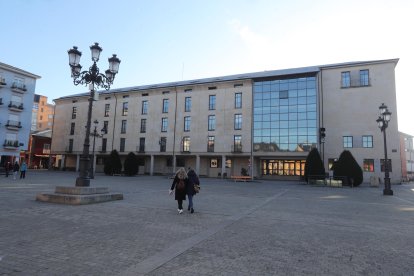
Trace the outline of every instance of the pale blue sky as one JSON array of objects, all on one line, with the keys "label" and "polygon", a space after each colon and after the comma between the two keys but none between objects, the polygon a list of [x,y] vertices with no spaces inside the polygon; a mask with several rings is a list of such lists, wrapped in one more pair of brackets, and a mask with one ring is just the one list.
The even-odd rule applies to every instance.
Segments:
[{"label": "pale blue sky", "polygon": [[350,0],[346,1],[324,0],[211,0],[207,1],[185,0],[150,0],[146,1],[132,0],[102,1],[82,0],[0,0],[0,61],[41,76],[37,83],[36,93],[48,96],[50,101],[59,97],[87,91],[86,87],[73,85],[68,64],[67,50],[76,45],[82,52],[81,64],[85,70],[91,65],[89,46],[98,41],[103,49],[98,65],[103,73],[108,67],[107,59],[115,52],[121,60],[120,70],[112,87],[116,88],[243,73],[355,61],[401,58],[396,68],[398,116],[399,129],[414,136],[414,125],[412,121],[413,89],[410,85],[414,60],[413,28],[414,24],[414,0]]}]

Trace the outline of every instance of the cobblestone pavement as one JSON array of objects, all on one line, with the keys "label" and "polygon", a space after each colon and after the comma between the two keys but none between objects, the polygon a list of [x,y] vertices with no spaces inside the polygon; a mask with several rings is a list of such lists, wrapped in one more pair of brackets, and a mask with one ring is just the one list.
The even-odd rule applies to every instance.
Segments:
[{"label": "cobblestone pavement", "polygon": [[70,172],[29,171],[25,180],[15,180],[0,175],[0,275],[414,275],[414,184],[393,185],[394,196],[382,196],[382,188],[372,188],[365,186],[353,189],[349,188],[314,187],[295,182],[257,181],[244,183],[218,179],[202,179],[201,193],[195,197],[195,213],[178,214],[176,203],[168,193],[171,180],[162,176],[110,177],[98,174],[92,182],[91,187],[109,187],[111,192],[122,192],[125,200],[90,205],[74,206],[35,202],[36,193],[54,191],[55,186],[74,186],[77,173]]}]

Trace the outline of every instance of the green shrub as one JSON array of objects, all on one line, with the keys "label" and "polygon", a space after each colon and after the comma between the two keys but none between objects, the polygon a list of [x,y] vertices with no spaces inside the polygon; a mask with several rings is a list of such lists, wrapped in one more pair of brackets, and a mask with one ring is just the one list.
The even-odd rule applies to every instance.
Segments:
[{"label": "green shrub", "polygon": [[318,150],[317,148],[313,148],[309,153],[306,160],[305,167],[304,175],[305,181],[309,182],[308,181],[310,176],[317,176],[318,179],[324,179],[325,177],[325,170],[324,165]]},{"label": "green shrub", "polygon": [[335,179],[339,179],[343,181],[343,186],[359,186],[363,181],[363,172],[361,168],[354,158],[350,151],[344,150],[341,154],[338,160],[333,167],[333,175]]},{"label": "green shrub", "polygon": [[124,171],[125,175],[129,176],[133,176],[137,174],[138,172],[138,159],[136,155],[132,152],[130,152],[127,156],[124,162]]}]

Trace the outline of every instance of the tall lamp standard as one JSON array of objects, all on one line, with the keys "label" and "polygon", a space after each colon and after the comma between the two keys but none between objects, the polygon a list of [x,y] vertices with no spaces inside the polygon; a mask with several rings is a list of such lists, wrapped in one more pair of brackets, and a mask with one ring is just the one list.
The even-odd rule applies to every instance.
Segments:
[{"label": "tall lamp standard", "polygon": [[99,57],[102,50],[98,43],[96,43],[90,47],[93,64],[88,71],[81,71],[82,66],[79,63],[82,54],[75,45],[72,49],[68,50],[69,62],[72,77],[75,85],[89,85],[90,93],[87,119],[86,132],[84,141],[83,152],[80,159],[80,172],[78,177],[76,180],[76,186],[87,187],[90,185],[90,179],[88,171],[90,167],[89,148],[89,140],[91,124],[92,108],[95,95],[95,88],[104,88],[108,91],[119,69],[120,60],[115,54],[110,58],[108,60],[110,68],[105,71],[105,75],[100,73],[96,63],[99,61]]},{"label": "tall lamp standard", "polygon": [[385,186],[383,191],[383,195],[393,195],[393,191],[391,189],[391,185],[389,175],[389,161],[387,157],[387,150],[386,133],[386,129],[391,118],[391,112],[389,112],[387,107],[383,102],[382,105],[379,107],[380,111],[380,115],[376,121],[377,122],[379,127],[383,133],[384,141],[384,154],[385,152],[384,169],[385,174],[384,179],[384,184]]},{"label": "tall lamp standard", "polygon": [[95,169],[94,171],[95,163],[95,137],[102,138],[104,133],[105,133],[105,129],[104,127],[101,131],[102,134],[98,134],[97,129],[98,121],[96,120],[94,120],[94,129],[92,134],[91,134],[93,137],[92,156],[92,160],[90,170],[90,178],[93,179],[94,179]]}]

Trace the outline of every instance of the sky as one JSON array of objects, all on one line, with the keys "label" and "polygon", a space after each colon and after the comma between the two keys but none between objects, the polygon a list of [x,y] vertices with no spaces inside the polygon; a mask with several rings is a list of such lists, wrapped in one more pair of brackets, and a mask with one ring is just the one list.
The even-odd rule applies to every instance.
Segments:
[{"label": "sky", "polygon": [[92,65],[89,47],[97,41],[103,49],[98,65],[102,74],[108,67],[107,59],[115,53],[121,60],[120,69],[111,88],[118,88],[255,72],[348,62],[400,58],[396,70],[396,83],[399,131],[414,135],[414,125],[412,121],[413,100],[411,82],[414,53],[413,31],[414,25],[414,0],[350,0],[346,1],[328,0],[211,0],[207,1],[187,0],[99,0],[0,0],[0,61],[41,76],[37,81],[35,93],[47,96],[50,102],[60,97],[88,91],[87,87],[74,85],[70,75],[67,51],[75,45],[82,53],[81,64],[85,70]]}]

